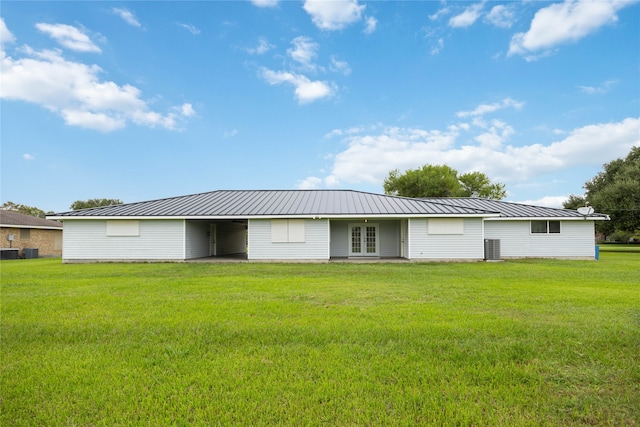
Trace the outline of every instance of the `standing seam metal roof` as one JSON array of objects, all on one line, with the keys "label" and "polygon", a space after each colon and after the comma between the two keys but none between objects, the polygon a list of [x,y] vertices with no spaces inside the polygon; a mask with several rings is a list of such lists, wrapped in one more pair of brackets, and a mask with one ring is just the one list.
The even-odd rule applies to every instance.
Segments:
[{"label": "standing seam metal roof", "polygon": [[[551,208],[480,198],[439,198],[417,199],[385,195],[349,190],[220,190],[209,192],[148,201],[65,212],[51,215],[55,217],[211,217],[298,216],[397,215],[465,215],[498,216],[502,218],[583,218],[583,215],[573,210]],[[602,219],[608,216],[600,214],[592,214],[588,217]]]},{"label": "standing seam metal roof", "polygon": [[54,214],[53,217],[136,217],[140,216],[155,217],[235,217],[308,215],[323,216],[368,215],[477,215],[494,216],[496,211],[473,207],[458,206],[434,201],[408,198],[347,190],[220,190],[212,192],[118,205],[100,207]]},{"label": "standing seam metal roof", "polygon": [[[489,199],[475,198],[428,198],[427,201],[459,207],[463,207],[479,209],[496,212],[499,212],[501,218],[532,218],[536,217],[555,218],[584,218],[584,215],[574,210],[553,208],[530,205]],[[592,214],[588,217],[597,218],[605,218],[608,216],[601,214]]]}]

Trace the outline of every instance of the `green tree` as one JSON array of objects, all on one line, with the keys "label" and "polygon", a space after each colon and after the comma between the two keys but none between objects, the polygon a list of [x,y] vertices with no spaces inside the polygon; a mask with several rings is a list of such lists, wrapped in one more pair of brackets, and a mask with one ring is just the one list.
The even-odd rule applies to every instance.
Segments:
[{"label": "green tree", "polygon": [[117,199],[95,198],[96,199],[80,200],[76,201],[71,204],[70,209],[75,210],[85,209],[89,208],[105,206],[124,204],[121,200]]},{"label": "green tree", "polygon": [[1,210],[7,210],[17,212],[28,215],[36,217],[45,218],[46,216],[46,212],[36,207],[29,206],[21,204],[17,204],[11,201],[8,201],[3,204],[0,207]]},{"label": "green tree", "polygon": [[585,183],[586,199],[597,212],[608,214],[612,221],[598,222],[598,230],[607,235],[615,233],[624,233],[631,234],[640,232],[640,147],[633,147],[627,157],[618,159],[604,165],[604,170]]},{"label": "green tree", "polygon": [[490,199],[500,200],[506,197],[505,185],[500,183],[491,183],[489,177],[480,172],[474,171],[459,176],[458,179],[461,185],[461,190],[460,195],[464,197],[468,197],[475,196]]},{"label": "green tree", "polygon": [[588,202],[586,200],[584,196],[579,196],[571,194],[569,197],[569,199],[564,202],[563,201],[563,206],[566,210],[567,209],[577,210],[578,208],[586,206]]},{"label": "green tree", "polygon": [[446,165],[425,165],[420,168],[405,171],[402,175],[398,169],[392,170],[384,181],[383,186],[385,194],[416,198],[427,197],[469,197],[474,195],[485,198],[502,199],[507,195],[503,184],[498,183],[491,183],[490,179],[484,174],[479,172],[472,172],[460,175],[456,170]]}]

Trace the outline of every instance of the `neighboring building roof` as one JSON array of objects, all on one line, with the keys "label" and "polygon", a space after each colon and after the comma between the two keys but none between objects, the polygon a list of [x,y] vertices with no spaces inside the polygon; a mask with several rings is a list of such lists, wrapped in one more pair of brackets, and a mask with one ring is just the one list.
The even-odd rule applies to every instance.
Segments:
[{"label": "neighboring building roof", "polygon": [[100,207],[55,214],[51,217],[63,219],[67,217],[241,217],[270,216],[307,216],[400,215],[449,215],[472,216],[497,216],[497,213],[478,208],[458,206],[415,199],[347,190],[221,190],[211,192],[128,204]]},{"label": "neighboring building roof", "polygon": [[51,229],[62,229],[63,224],[59,222],[23,214],[14,211],[0,210],[0,225],[3,227],[28,228]]},{"label": "neighboring building roof", "polygon": [[[487,210],[500,213],[500,218],[584,218],[584,215],[574,210],[544,207],[489,199],[475,198],[427,198],[428,201],[455,206]],[[608,219],[607,215],[594,213],[587,216],[593,219]]]}]

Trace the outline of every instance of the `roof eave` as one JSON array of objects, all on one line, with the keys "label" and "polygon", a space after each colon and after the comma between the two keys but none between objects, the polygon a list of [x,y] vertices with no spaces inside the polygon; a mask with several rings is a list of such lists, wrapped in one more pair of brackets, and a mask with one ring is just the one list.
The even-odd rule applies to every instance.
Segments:
[{"label": "roof eave", "polygon": [[607,215],[606,217],[600,216],[590,216],[570,217],[556,216],[522,217],[513,217],[504,216],[496,218],[489,218],[486,220],[493,220],[491,221],[500,220],[556,220],[569,221],[602,220],[611,220]]},{"label": "roof eave", "polygon": [[500,214],[491,213],[461,214],[437,213],[425,214],[419,213],[397,214],[379,214],[358,213],[354,214],[288,214],[276,215],[272,214],[266,215],[235,215],[231,216],[209,215],[162,216],[147,216],[143,215],[129,216],[120,215],[114,216],[53,216],[48,218],[62,221],[69,220],[144,220],[237,220],[260,219],[297,218],[298,219],[342,219],[375,218],[379,219],[392,218],[396,219],[403,218],[424,218],[435,217],[439,218],[443,217],[466,218],[489,218],[496,217]]},{"label": "roof eave", "polygon": [[59,227],[49,226],[27,225],[2,224],[0,224],[0,227],[7,228],[13,228],[34,229],[43,229],[60,230],[62,229],[62,225]]}]

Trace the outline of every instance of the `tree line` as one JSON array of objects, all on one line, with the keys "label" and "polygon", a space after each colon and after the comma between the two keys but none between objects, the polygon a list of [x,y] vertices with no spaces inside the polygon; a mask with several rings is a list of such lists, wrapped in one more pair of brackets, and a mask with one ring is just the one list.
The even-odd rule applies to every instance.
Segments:
[{"label": "tree line", "polygon": [[[7,210],[21,213],[26,215],[43,218],[55,212],[51,211],[46,212],[39,208],[22,204],[15,203],[11,201],[8,201],[0,205],[0,210]],[[101,198],[94,198],[96,199],[78,200],[72,203],[70,207],[71,210],[77,210],[95,207],[123,204],[121,200],[117,199]]]},{"label": "tree line", "polygon": [[603,165],[603,170],[594,177],[585,183],[583,187],[586,191],[584,195],[570,195],[568,200],[564,202],[563,207],[567,209],[576,209],[582,206],[592,206],[596,212],[609,214],[611,221],[598,221],[596,230],[615,241],[627,242],[631,240],[640,241],[640,146],[632,147],[626,158],[620,158]]}]

